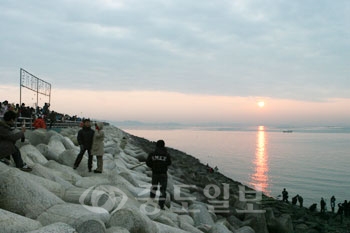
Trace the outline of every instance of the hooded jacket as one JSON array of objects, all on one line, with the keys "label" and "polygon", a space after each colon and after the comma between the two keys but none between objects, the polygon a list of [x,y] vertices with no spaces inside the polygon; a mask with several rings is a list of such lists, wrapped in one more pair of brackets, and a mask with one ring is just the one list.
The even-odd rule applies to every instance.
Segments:
[{"label": "hooded jacket", "polygon": [[9,125],[4,121],[0,121],[0,158],[3,158],[13,154],[16,150],[15,144],[17,140],[22,139],[20,138],[24,137],[24,133],[22,131],[15,133],[13,131]]},{"label": "hooded jacket", "polygon": [[102,156],[104,153],[104,137],[105,135],[103,129],[103,123],[101,122],[97,122],[98,130],[96,129],[94,134],[93,141],[92,145],[91,154],[94,155]]},{"label": "hooded jacket", "polygon": [[168,169],[168,166],[171,165],[171,158],[165,147],[162,148],[156,147],[155,151],[150,153],[146,161],[147,166],[151,168],[153,174],[166,174]]}]

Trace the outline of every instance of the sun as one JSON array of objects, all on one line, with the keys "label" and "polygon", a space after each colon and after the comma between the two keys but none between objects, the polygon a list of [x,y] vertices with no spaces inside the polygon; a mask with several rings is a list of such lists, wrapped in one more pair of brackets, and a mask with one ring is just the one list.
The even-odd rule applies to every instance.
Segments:
[{"label": "sun", "polygon": [[256,104],[261,108],[263,108],[265,106],[265,102],[264,101],[260,101]]}]

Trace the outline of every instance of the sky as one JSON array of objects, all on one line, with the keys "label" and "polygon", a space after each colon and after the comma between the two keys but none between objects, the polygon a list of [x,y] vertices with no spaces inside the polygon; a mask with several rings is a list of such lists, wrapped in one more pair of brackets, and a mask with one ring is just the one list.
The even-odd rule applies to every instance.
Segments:
[{"label": "sky", "polygon": [[[20,86],[20,68],[51,84],[51,109],[59,112],[112,121],[170,122],[187,123],[253,124],[258,125],[281,124],[306,124],[349,125],[350,113],[350,30],[350,1],[346,0],[216,0],[187,1],[183,0],[62,0],[52,1],[30,0],[0,0],[0,99],[32,105],[36,103],[36,94]],[[39,95],[39,106],[48,101],[48,97]],[[257,105],[258,101],[265,101],[264,108]]]}]

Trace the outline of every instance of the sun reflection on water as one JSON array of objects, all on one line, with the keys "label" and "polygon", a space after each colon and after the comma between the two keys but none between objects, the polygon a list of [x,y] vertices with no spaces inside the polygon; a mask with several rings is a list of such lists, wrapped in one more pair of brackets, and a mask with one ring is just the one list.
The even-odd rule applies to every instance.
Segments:
[{"label": "sun reflection on water", "polygon": [[250,180],[250,185],[256,190],[261,191],[267,195],[270,195],[269,186],[269,180],[268,173],[269,169],[268,164],[268,153],[266,147],[267,143],[267,137],[264,126],[259,126],[258,131],[256,137],[256,144],[255,157],[253,163],[255,166],[255,173],[251,175]]}]

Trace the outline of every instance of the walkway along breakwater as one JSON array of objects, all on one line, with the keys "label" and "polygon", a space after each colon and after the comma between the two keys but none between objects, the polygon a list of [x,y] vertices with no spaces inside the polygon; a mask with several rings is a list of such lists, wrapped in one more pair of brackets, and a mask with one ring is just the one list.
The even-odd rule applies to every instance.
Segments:
[{"label": "walkway along breakwater", "polygon": [[[59,131],[39,129],[33,131],[27,130],[25,134],[26,138],[24,142],[17,141],[24,161],[34,170],[28,173],[15,168],[12,161],[10,166],[0,162],[0,232],[31,232],[42,233],[46,232],[123,233],[179,233],[184,232],[207,233],[289,233],[346,232],[348,219],[342,221],[329,213],[323,214],[274,199],[224,176],[218,172],[210,172],[207,167],[197,159],[185,153],[172,148],[167,148],[173,161],[168,171],[167,197],[164,210],[160,209],[155,201],[148,198],[151,185],[151,171],[145,164],[148,153],[154,150],[156,143],[127,133],[114,126],[106,125],[104,129],[105,133],[103,162],[104,166],[101,174],[88,171],[87,159],[85,155],[77,170],[72,169],[79,147],[76,139],[79,127],[66,128]],[[96,168],[95,160],[92,168]]]}]

